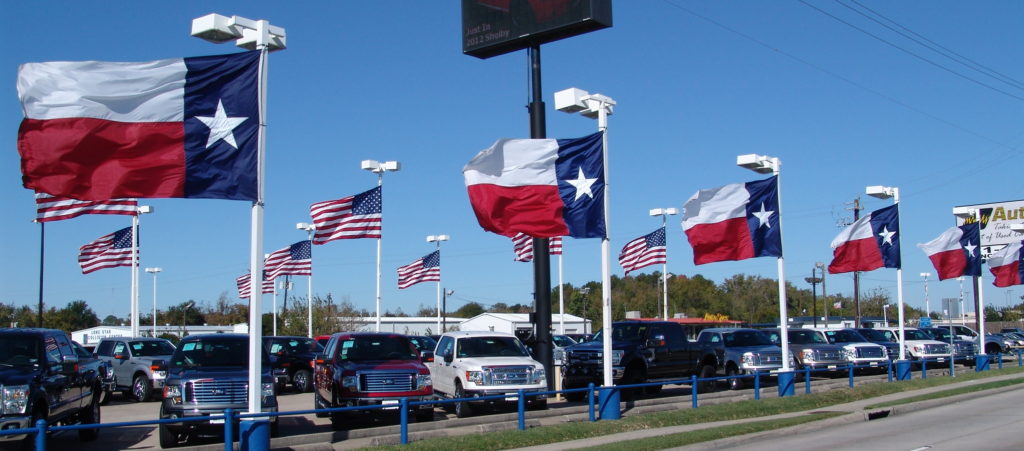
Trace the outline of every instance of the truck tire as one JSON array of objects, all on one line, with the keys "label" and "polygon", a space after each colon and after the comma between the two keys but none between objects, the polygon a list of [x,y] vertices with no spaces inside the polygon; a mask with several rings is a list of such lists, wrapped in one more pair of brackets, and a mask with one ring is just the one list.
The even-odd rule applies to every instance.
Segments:
[{"label": "truck tire", "polygon": [[308,392],[312,390],[312,380],[311,373],[307,370],[297,370],[293,377],[293,386],[298,392],[303,393]]},{"label": "truck tire", "polygon": [[536,411],[543,410],[547,410],[547,399],[537,399],[527,403],[527,410]]},{"label": "truck tire", "polygon": [[129,391],[129,398],[135,402],[143,402],[148,400],[152,393],[152,385],[149,379],[142,373],[138,373],[133,377],[132,384]]},{"label": "truck tire", "polygon": [[161,448],[167,449],[168,448],[172,448],[178,446],[178,435],[172,431],[171,431],[169,427],[163,424],[159,424],[158,429],[159,441]]},{"label": "truck tire", "polygon": [[717,371],[715,365],[705,364],[701,366],[698,378],[700,379],[698,382],[698,393],[709,393],[714,391],[716,384],[714,380],[704,380],[707,379],[715,378]]},{"label": "truck tire", "polygon": [[726,370],[726,377],[730,377],[727,380],[728,388],[731,390],[741,390],[744,386],[744,382],[741,378],[737,377],[739,374],[738,369],[733,365],[729,365]]},{"label": "truck tire", "polygon": [[[89,405],[79,413],[79,419],[81,424],[99,424],[101,421],[101,413],[99,396],[101,396],[102,390],[96,387],[93,393],[93,397]],[[91,428],[89,429],[79,429],[78,433],[80,441],[92,441],[97,439],[100,428]]]},{"label": "truck tire", "polygon": [[[642,369],[634,365],[627,368],[621,382],[621,385],[628,385],[639,384],[645,382],[646,378]],[[637,388],[633,388],[625,388],[621,390],[621,399],[625,401],[634,401],[643,389]]]},{"label": "truck tire", "polygon": [[[468,401],[459,401],[454,403],[455,414],[457,418],[465,418],[473,415],[473,409]],[[464,390],[460,381],[455,381],[455,398],[461,399],[466,397]]]},{"label": "truck tire", "polygon": [[[32,413],[30,427],[34,427],[39,419],[47,420],[47,411],[45,407],[41,405],[32,409]],[[21,442],[19,449],[24,450],[35,450],[35,434],[28,434]],[[37,400],[32,404],[39,403],[45,403],[45,400]]]}]

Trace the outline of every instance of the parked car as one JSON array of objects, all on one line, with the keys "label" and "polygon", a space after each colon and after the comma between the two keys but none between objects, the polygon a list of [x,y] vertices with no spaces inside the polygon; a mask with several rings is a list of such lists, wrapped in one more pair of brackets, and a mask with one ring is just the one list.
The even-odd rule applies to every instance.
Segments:
[{"label": "parked car", "polygon": [[873,328],[856,328],[851,330],[853,330],[857,332],[867,340],[868,342],[878,344],[885,347],[887,352],[888,358],[893,361],[899,359],[899,349],[898,340],[895,339],[893,334]]},{"label": "parked car", "polygon": [[311,391],[313,387],[312,374],[316,355],[323,351],[323,347],[315,340],[307,337],[291,336],[268,336],[263,338],[264,344],[271,356],[275,381],[280,389],[290,383],[296,391],[303,393]]},{"label": "parked car", "polygon": [[872,343],[859,333],[853,329],[817,329],[817,332],[821,334],[829,343],[842,346],[847,361],[858,367],[871,366],[882,366],[888,363],[889,358],[887,348],[880,344]]},{"label": "parked car", "polygon": [[[458,331],[443,334],[438,342],[434,359],[427,363],[433,383],[435,396],[441,399],[463,399],[494,395],[504,395],[504,399],[475,401],[466,400],[454,403],[445,403],[444,407],[455,412],[456,416],[461,418],[472,415],[475,408],[483,404],[493,405],[516,401],[518,389],[529,394],[548,390],[545,370],[542,364],[533,359],[524,344],[513,335],[498,332],[482,331]],[[548,405],[545,395],[527,397],[528,408],[543,409]]]},{"label": "parked car", "polygon": [[[675,381],[695,375],[702,377],[713,377],[718,364],[717,358],[709,346],[687,341],[681,324],[668,321],[623,321],[612,324],[612,381],[620,385]],[[562,369],[562,385],[565,389],[586,387],[589,383],[603,384],[603,330],[592,341],[571,346],[565,349],[566,364]],[[580,400],[585,393],[566,393],[569,400]],[[644,391],[656,394],[662,386],[650,386]],[[637,395],[635,390],[623,391],[623,396],[628,398]]]},{"label": "parked car", "polygon": [[[101,422],[100,394],[102,390],[102,384],[96,371],[79,365],[79,357],[64,331],[50,329],[0,328],[0,383],[3,393],[2,408],[0,412],[0,430],[30,428],[39,420],[45,420],[48,425],[65,424],[97,424]],[[2,435],[0,439],[0,444],[21,441],[24,448],[33,449],[33,435]],[[99,428],[78,429],[79,438],[84,441],[97,439]]]},{"label": "parked car", "polygon": [[436,340],[428,336],[407,335],[407,337],[417,349],[417,350],[421,352],[427,351],[432,354],[436,346],[437,342]]},{"label": "parked car", "polygon": [[112,398],[113,393],[116,389],[116,379],[110,363],[98,358],[94,353],[89,351],[76,341],[71,341],[71,345],[75,350],[78,356],[81,369],[87,372],[92,371],[97,377],[100,382],[102,389],[100,396],[100,405],[107,405]]},{"label": "parked car", "polygon": [[155,369],[160,361],[167,361],[176,349],[170,341],[160,338],[139,337],[133,338],[121,337],[103,338],[97,345],[96,354],[98,358],[110,363],[113,369],[117,384],[117,389],[122,391],[127,399],[137,402],[145,401],[161,393],[165,372]]},{"label": "parked car", "polygon": [[[198,418],[220,415],[228,408],[241,412],[248,410],[249,336],[244,334],[201,334],[184,337],[171,357],[159,369],[167,371],[163,387],[163,399],[159,412],[159,419]],[[199,420],[179,423],[163,423],[158,426],[160,446],[164,448],[174,447],[198,435],[221,435],[223,431],[223,420]],[[261,347],[261,412],[276,412],[278,407],[275,386],[270,370],[271,362],[265,348]],[[270,416],[271,435],[276,436],[278,432],[278,416]]]},{"label": "parked car", "polygon": [[[727,376],[737,376],[750,373],[755,371],[766,372],[777,370],[783,367],[783,358],[781,348],[773,344],[767,335],[761,330],[745,328],[709,328],[701,331],[696,342],[708,346],[717,355],[718,367],[718,373]],[[745,385],[743,379],[734,377],[728,380],[729,388],[733,390],[740,389]],[[787,357],[791,368],[796,368],[796,362],[791,352]]]},{"label": "parked car", "polygon": [[[916,361],[925,359],[940,362],[944,361],[952,356],[950,344],[932,339],[931,336],[917,328],[908,328],[904,327],[904,346],[907,359]],[[898,328],[878,328],[878,330],[891,335],[898,341],[899,333]]]},{"label": "parked car", "polygon": [[[406,398],[410,401],[432,401],[434,392],[431,373],[422,361],[421,354],[405,335],[387,333],[353,332],[332,334],[323,353],[317,356],[314,371],[314,409],[354,406],[383,405],[392,405],[397,408],[401,398]],[[345,417],[349,415],[364,415],[378,413],[378,410],[351,412],[317,413],[318,417],[330,416],[332,428],[343,429],[346,424]],[[433,405],[425,404],[411,409],[417,421],[432,421],[434,413]],[[424,351],[422,356],[429,360],[432,354]]]},{"label": "parked car", "polygon": [[974,365],[977,346],[974,341],[964,340],[959,338],[955,335],[951,334],[948,327],[929,327],[920,329],[936,340],[950,344],[954,361],[967,365]]},{"label": "parked car", "polygon": [[[797,368],[810,368],[814,370],[836,370],[848,363],[843,348],[838,345],[832,344],[820,333],[812,329],[787,329],[787,336],[792,354],[793,353],[797,363]],[[764,331],[769,337],[772,343],[777,345],[781,345],[781,334],[779,329],[768,329]]]}]

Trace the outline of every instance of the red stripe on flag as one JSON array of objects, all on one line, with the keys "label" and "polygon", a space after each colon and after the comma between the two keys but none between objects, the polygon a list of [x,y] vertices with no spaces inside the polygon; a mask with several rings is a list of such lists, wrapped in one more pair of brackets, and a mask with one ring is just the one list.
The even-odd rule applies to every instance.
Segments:
[{"label": "red stripe on flag", "polygon": [[939,280],[944,280],[957,277],[963,275],[964,269],[967,264],[967,259],[962,249],[956,247],[956,249],[939,252],[928,256],[937,272]]},{"label": "red stripe on flag", "polygon": [[517,233],[523,233],[533,237],[546,238],[570,235],[562,215],[564,207],[556,185],[534,185],[514,187],[506,187],[489,184],[476,184],[467,187],[470,200],[479,223],[486,230],[512,238]]},{"label": "red stripe on flag", "polygon": [[739,217],[725,220],[717,223],[695,225],[685,232],[693,249],[694,261],[697,265],[721,261],[740,260],[754,257],[753,241],[750,236],[749,228],[745,217]]},{"label": "red stripe on flag", "polygon": [[993,282],[994,286],[999,287],[1007,287],[1022,284],[1020,273],[1019,261],[1014,261],[1003,266],[991,267],[991,271],[995,278]]},{"label": "red stripe on flag", "polygon": [[847,241],[834,250],[834,258],[828,268],[829,272],[833,274],[857,271],[869,271],[885,266],[875,236],[870,237],[862,239]]}]

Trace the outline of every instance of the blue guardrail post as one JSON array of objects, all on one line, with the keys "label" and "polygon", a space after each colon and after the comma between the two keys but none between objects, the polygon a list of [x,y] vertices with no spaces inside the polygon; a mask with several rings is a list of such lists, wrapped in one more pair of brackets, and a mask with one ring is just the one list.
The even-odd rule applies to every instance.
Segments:
[{"label": "blue guardrail post", "polygon": [[760,388],[761,374],[759,370],[755,370],[754,377],[754,400],[760,400],[761,386]]},{"label": "blue guardrail post", "polygon": [[849,386],[850,388],[854,388],[855,384],[854,374],[855,372],[853,363],[851,362],[848,366],[848,370]]},{"label": "blue guardrail post", "polygon": [[692,408],[694,409],[698,408],[698,377],[695,375],[691,375],[691,390]]},{"label": "blue guardrail post", "polygon": [[517,389],[517,399],[518,421],[518,430],[526,430],[525,419],[525,411],[526,401],[523,389]]},{"label": "blue guardrail post", "polygon": [[1022,362],[1022,351],[1018,349],[1016,352],[1017,356],[1018,367],[1024,366],[1024,362]]},{"label": "blue guardrail post", "polygon": [[795,394],[795,371],[787,371],[785,372],[781,371],[777,373],[778,383],[778,391],[779,397],[794,396]]},{"label": "blue guardrail post", "polygon": [[595,401],[594,396],[595,386],[592,382],[588,384],[587,396],[588,400],[588,407],[589,421],[593,422],[597,421],[595,407]]},{"label": "blue guardrail post", "polygon": [[811,371],[810,367],[805,367],[804,377],[805,385],[805,394],[811,394]]},{"label": "blue guardrail post", "polygon": [[270,423],[269,419],[261,418],[246,418],[240,422],[239,429],[239,449],[242,451],[268,451],[270,443]]},{"label": "blue guardrail post", "polygon": [[887,376],[888,382],[892,382],[893,380],[893,364],[892,360],[889,360],[887,364]]},{"label": "blue guardrail post", "polygon": [[35,425],[37,430],[34,437],[35,441],[35,449],[38,451],[45,451],[46,447],[46,435],[47,425],[46,420],[42,419],[38,419]]},{"label": "blue guardrail post", "polygon": [[600,420],[617,420],[621,418],[620,401],[620,397],[619,388],[612,386],[611,387],[603,386],[599,388]]},{"label": "blue guardrail post", "polygon": [[927,358],[922,358],[921,361],[921,368],[922,374],[921,378],[924,379],[928,378],[927,377]]},{"label": "blue guardrail post", "polygon": [[896,374],[897,380],[911,380],[911,362],[908,360],[896,360]]},{"label": "blue guardrail post", "polygon": [[225,417],[224,436],[225,444],[224,442],[225,451],[233,451],[234,431],[233,433],[234,423],[233,419],[234,417],[234,413],[233,409],[227,408],[224,413]]},{"label": "blue guardrail post", "polygon": [[985,354],[977,354],[975,360],[976,358],[975,365],[975,372],[989,371],[989,356]]},{"label": "blue guardrail post", "polygon": [[408,425],[409,401],[407,397],[402,397],[400,400],[400,441],[402,445],[408,444]]},{"label": "blue guardrail post", "polygon": [[996,357],[997,359],[997,367],[998,369],[1002,369],[1003,365],[1003,362],[1002,353],[998,353]]}]

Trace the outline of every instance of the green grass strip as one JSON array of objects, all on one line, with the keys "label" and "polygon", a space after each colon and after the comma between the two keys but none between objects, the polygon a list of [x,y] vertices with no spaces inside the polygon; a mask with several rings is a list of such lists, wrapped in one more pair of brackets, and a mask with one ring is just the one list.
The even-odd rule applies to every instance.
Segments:
[{"label": "green grass strip", "polygon": [[[441,437],[412,442],[408,445],[385,446],[372,449],[429,450],[448,451],[485,449],[490,450],[506,449],[547,444],[608,435],[623,432],[672,426],[761,417],[785,413],[808,411],[884,395],[1003,375],[1024,373],[1024,368],[1014,366],[982,372],[959,372],[956,377],[932,377],[891,383],[881,382],[862,385],[853,389],[845,388],[791,397],[739,401],[690,409],[626,416],[617,421],[578,422],[533,428],[524,431],[509,430],[449,437]],[[934,399],[935,394],[927,396]]]},{"label": "green grass strip", "polygon": [[884,407],[888,407],[922,401],[952,396],[1008,386],[1016,385],[1024,383],[1024,379],[1018,379],[1014,380],[1009,380],[984,383],[965,387],[937,392],[925,395],[921,395],[867,406],[865,409],[872,409]]}]

